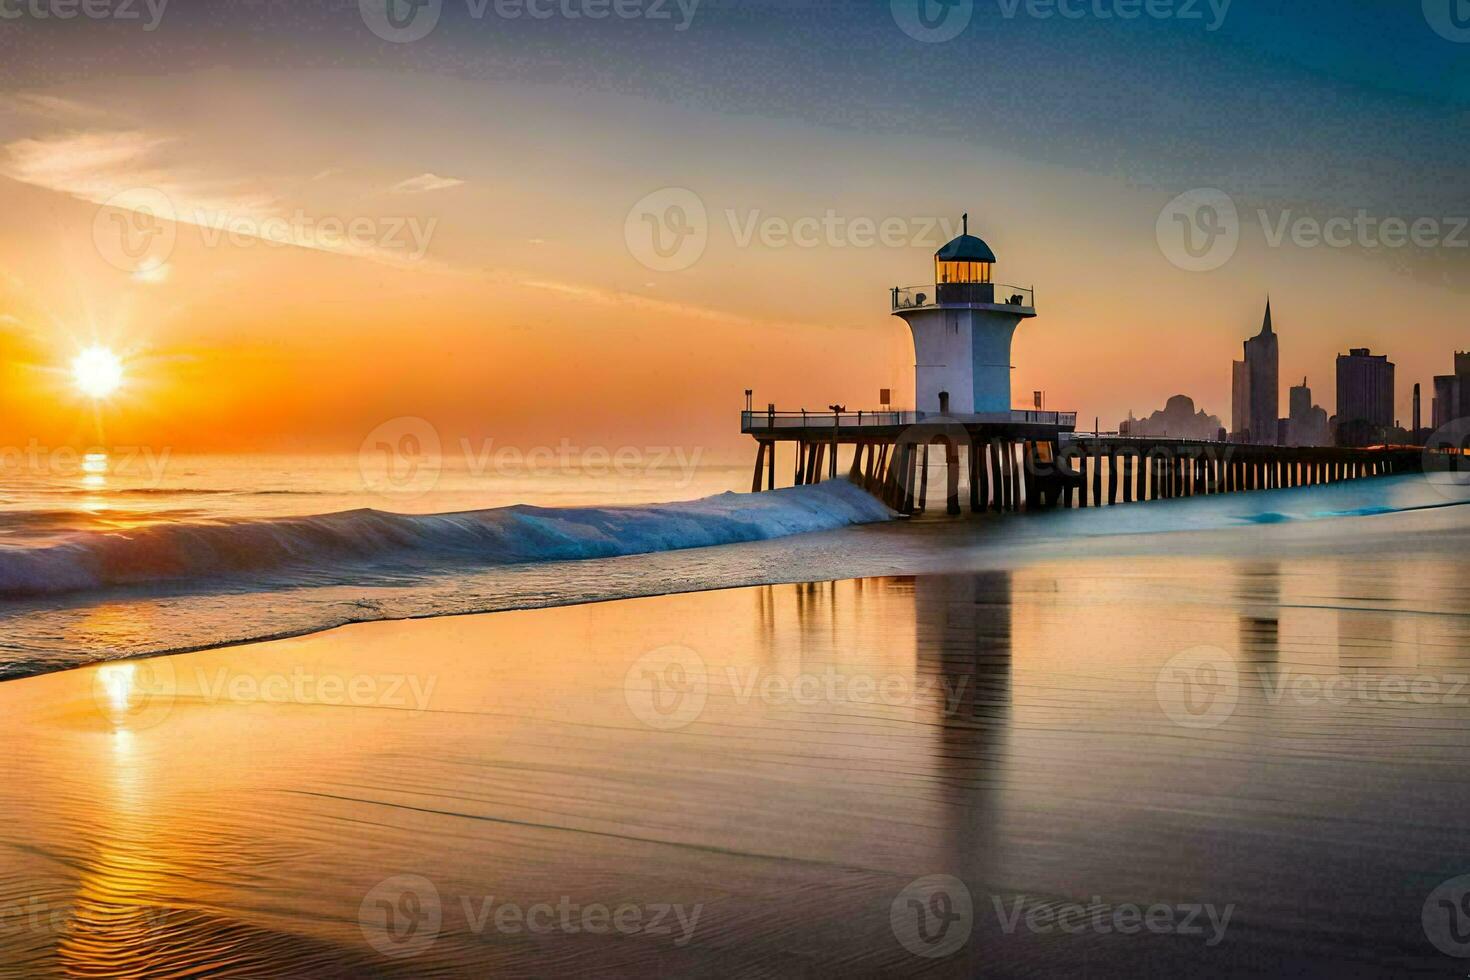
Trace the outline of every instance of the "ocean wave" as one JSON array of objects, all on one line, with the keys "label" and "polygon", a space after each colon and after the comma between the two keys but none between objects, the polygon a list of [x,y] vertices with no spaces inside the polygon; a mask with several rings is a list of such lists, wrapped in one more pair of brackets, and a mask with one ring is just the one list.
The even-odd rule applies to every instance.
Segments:
[{"label": "ocean wave", "polygon": [[162,523],[124,532],[86,532],[49,546],[0,548],[0,596],[33,596],[182,580],[209,579],[291,569],[324,574],[341,567],[410,561],[492,565],[619,556],[758,540],[890,519],[893,512],[861,489],[842,479],[756,494],[727,493],[683,503],[616,507],[547,508],[523,505],[488,510],[430,515],[408,515],[365,509],[286,519]]}]

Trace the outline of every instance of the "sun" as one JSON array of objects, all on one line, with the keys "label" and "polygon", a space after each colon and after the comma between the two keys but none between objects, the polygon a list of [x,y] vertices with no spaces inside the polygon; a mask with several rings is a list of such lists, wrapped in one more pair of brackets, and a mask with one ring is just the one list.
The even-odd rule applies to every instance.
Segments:
[{"label": "sun", "polygon": [[109,349],[99,346],[91,346],[76,355],[71,364],[73,383],[81,393],[95,399],[104,398],[114,393],[121,385],[123,378],[123,365],[118,356]]}]

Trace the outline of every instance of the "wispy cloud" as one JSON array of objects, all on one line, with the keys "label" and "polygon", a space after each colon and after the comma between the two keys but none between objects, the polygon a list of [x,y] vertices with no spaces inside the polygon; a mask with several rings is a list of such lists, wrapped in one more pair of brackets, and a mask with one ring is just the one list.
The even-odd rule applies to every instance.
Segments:
[{"label": "wispy cloud", "polygon": [[128,194],[145,188],[166,194],[182,221],[190,221],[188,214],[201,211],[252,214],[271,207],[273,199],[257,190],[249,190],[243,182],[224,178],[209,178],[192,169],[164,159],[166,150],[177,147],[177,139],[141,131],[92,131],[41,139],[27,138],[6,145],[6,159],[0,162],[0,175],[41,188],[63,193],[94,203],[127,207]]},{"label": "wispy cloud", "polygon": [[390,193],[403,194],[412,194],[429,192],[447,189],[462,185],[465,181],[455,178],[445,177],[430,173],[425,173],[401,182],[390,188]]},{"label": "wispy cloud", "polygon": [[[331,207],[317,212],[265,190],[258,180],[214,172],[184,160],[186,142],[143,130],[74,132],[42,138],[25,138],[7,144],[0,155],[0,176],[111,208],[198,227],[206,244],[245,238],[395,263],[410,260],[420,264],[437,220],[405,216],[380,220],[366,213],[345,214]],[[460,183],[427,174],[408,182],[429,189]],[[167,276],[167,269],[154,269],[139,281],[160,282]],[[327,180],[331,172],[321,172],[316,179]]]},{"label": "wispy cloud", "polygon": [[0,94],[0,108],[17,113],[59,121],[76,122],[86,120],[96,121],[116,115],[97,106],[49,93],[25,92]]},{"label": "wispy cloud", "polygon": [[768,319],[739,314],[720,309],[676,301],[659,299],[625,291],[530,277],[519,277],[519,284],[528,288],[544,290],[607,306],[615,306],[686,319],[691,318],[732,326],[809,327],[810,324],[797,321]]}]

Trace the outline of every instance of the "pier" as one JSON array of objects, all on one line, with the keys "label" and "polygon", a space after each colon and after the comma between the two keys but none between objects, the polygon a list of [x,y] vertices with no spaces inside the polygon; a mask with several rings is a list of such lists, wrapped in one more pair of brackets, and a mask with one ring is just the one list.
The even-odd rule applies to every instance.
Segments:
[{"label": "pier", "polygon": [[794,450],[790,485],[812,484],[844,474],[898,512],[911,515],[925,511],[931,477],[944,480],[945,509],[953,516],[962,513],[961,488],[967,486],[969,510],[974,513],[1111,506],[1185,497],[1318,485],[1421,470],[1423,449],[1415,447],[1346,448],[1332,447],[1302,448],[1075,433],[1075,413],[1019,411],[959,417],[917,412],[782,412],[772,409],[742,411],[741,430],[757,442],[752,492],[782,486],[776,466],[776,446],[788,442]]}]

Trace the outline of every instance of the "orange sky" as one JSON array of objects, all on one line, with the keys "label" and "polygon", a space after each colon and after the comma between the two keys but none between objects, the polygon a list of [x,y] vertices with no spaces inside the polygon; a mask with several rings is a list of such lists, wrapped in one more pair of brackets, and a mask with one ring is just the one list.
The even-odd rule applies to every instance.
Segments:
[{"label": "orange sky", "polygon": [[[1333,355],[1353,345],[1388,352],[1398,365],[1400,413],[1407,423],[1410,385],[1450,369],[1452,349],[1465,346],[1463,299],[1389,257],[1332,249],[1270,248],[1248,213],[1239,253],[1219,271],[1192,274],[1169,263],[1156,243],[1155,219],[1173,193],[1023,159],[968,143],[875,136],[553,88],[427,78],[410,88],[375,73],[201,73],[185,79],[137,79],[7,93],[0,114],[0,425],[6,445],[97,442],[153,445],[182,451],[354,449],[374,426],[399,414],[427,417],[447,435],[515,444],[682,444],[736,450],[743,388],[784,408],[875,407],[880,386],[911,399],[912,349],[902,322],[888,315],[888,288],[930,278],[938,216],[954,222],[962,209],[998,253],[997,280],[1036,286],[1039,317],[1022,326],[1015,345],[1014,402],[1043,387],[1050,408],[1075,409],[1109,429],[1130,409],[1145,415],[1179,391],[1228,421],[1230,361],[1259,326],[1265,293],[1272,292],[1284,387],[1308,374],[1319,402],[1333,412]],[[671,185],[694,191],[707,209],[707,250],[691,268],[661,272],[643,265],[624,239],[627,213],[643,195]],[[98,238],[100,204],[143,187],[160,190],[180,218],[163,259],[139,271]],[[905,243],[865,247],[840,238],[810,247],[741,241],[742,227],[768,217],[786,223],[825,215],[901,221]],[[126,354],[129,385],[96,415],[59,372],[76,350],[99,341]],[[366,242],[342,245],[320,221],[365,222]],[[419,256],[406,225],[428,232]]]}]

